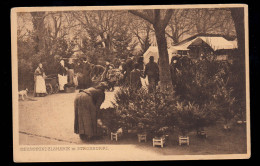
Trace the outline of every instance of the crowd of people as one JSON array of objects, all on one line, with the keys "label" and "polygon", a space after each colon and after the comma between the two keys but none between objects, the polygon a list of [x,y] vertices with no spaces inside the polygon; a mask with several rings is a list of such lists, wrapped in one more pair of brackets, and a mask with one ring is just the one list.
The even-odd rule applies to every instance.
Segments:
[{"label": "crowd of people", "polygon": [[[138,57],[135,61],[133,57],[130,57],[125,60],[121,60],[116,64],[106,62],[105,66],[93,64],[84,59],[75,63],[72,59],[68,59],[67,64],[62,58],[60,61],[58,66],[57,64],[57,76],[59,87],[59,91],[64,91],[65,87],[76,87],[79,89],[86,89],[96,85],[100,82],[108,82],[109,90],[113,91],[116,85],[121,86],[126,86],[137,90],[144,86],[148,86],[148,91],[153,92],[156,88],[159,82],[159,70],[158,63],[155,62],[153,56],[150,56],[148,64],[144,64],[142,56]],[[36,69],[34,75],[35,86],[34,87],[34,92],[35,96],[44,96],[47,94],[45,80],[46,76],[41,62]],[[171,71],[171,75],[173,86],[175,83],[175,75],[179,72],[178,65],[180,65],[178,57],[173,57],[170,65]],[[146,76],[148,81],[146,81]]]},{"label": "crowd of people", "polygon": [[[116,84],[120,86],[126,86],[135,90],[138,90],[144,86],[144,79],[148,77],[148,92],[150,93],[155,91],[159,81],[159,70],[158,63],[154,62],[154,57],[150,56],[148,64],[144,64],[143,57],[140,57],[136,60],[130,57],[125,60],[121,60],[120,64],[116,68],[114,64],[106,62],[105,66],[95,65],[84,59],[79,63],[74,64],[71,58],[66,64],[64,60],[60,60],[60,63],[57,68],[57,76],[59,84],[59,90],[63,91],[65,86],[76,86],[80,89],[74,101],[75,120],[74,123],[74,132],[80,135],[80,139],[90,139],[98,136],[98,125],[102,127],[102,125],[98,124],[98,120],[97,113],[100,109],[101,104],[105,101],[105,90],[111,90],[113,91]],[[34,75],[35,79],[35,95],[40,96],[46,94],[45,76],[46,77],[42,64],[40,63],[36,70]],[[172,74],[176,73],[178,69],[176,67],[177,59],[172,59],[171,64]]]},{"label": "crowd of people", "polygon": [[132,88],[137,90],[141,88],[145,82],[145,81],[140,80],[146,78],[147,75],[148,79],[148,91],[150,92],[154,91],[159,81],[159,69],[158,64],[154,61],[154,57],[150,55],[149,62],[145,65],[144,66],[143,57],[139,57],[137,61],[135,62],[130,58],[127,59],[125,63],[122,64],[122,73],[124,73],[124,77],[123,80],[125,84]]},{"label": "crowd of people", "polygon": [[152,55],[148,64],[144,65],[143,61],[143,57],[139,57],[136,61],[132,58],[128,58],[126,61],[122,61],[118,68],[116,68],[111,64],[107,62],[104,70],[100,77],[100,83],[96,86],[91,87],[86,89],[80,90],[75,99],[74,102],[75,117],[74,122],[74,132],[79,135],[81,139],[85,140],[94,139],[101,136],[102,131],[101,134],[98,129],[106,129],[106,126],[103,126],[97,114],[100,109],[101,104],[105,101],[105,90],[110,88],[110,84],[119,81],[114,77],[115,71],[120,72],[121,76],[122,86],[127,86],[136,90],[140,89],[142,87],[142,83],[141,78],[144,79],[147,75],[148,79],[148,91],[150,92],[154,91],[158,83],[159,79],[159,70],[158,63],[154,62],[154,58]]}]

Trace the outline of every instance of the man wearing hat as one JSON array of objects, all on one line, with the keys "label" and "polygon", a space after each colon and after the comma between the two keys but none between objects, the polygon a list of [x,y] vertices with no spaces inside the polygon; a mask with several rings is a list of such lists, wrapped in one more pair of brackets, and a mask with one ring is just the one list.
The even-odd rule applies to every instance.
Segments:
[{"label": "man wearing hat", "polygon": [[157,63],[154,62],[154,57],[152,56],[150,56],[149,61],[150,62],[146,64],[144,73],[144,77],[148,76],[148,84],[149,82],[148,90],[149,92],[153,92],[155,90],[159,80],[159,68],[157,64]]}]

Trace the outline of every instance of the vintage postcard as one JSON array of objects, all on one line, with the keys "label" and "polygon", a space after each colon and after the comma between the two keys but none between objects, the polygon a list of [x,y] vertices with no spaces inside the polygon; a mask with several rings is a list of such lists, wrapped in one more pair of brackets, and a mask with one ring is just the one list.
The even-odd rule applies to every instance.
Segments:
[{"label": "vintage postcard", "polygon": [[244,4],[213,4],[209,5],[176,5],[130,6],[42,7],[23,7],[11,9],[12,65],[13,134],[13,162],[72,162],[105,161],[140,161],[163,160],[245,159],[249,159],[251,154],[250,133],[249,62],[248,18],[248,7]]}]

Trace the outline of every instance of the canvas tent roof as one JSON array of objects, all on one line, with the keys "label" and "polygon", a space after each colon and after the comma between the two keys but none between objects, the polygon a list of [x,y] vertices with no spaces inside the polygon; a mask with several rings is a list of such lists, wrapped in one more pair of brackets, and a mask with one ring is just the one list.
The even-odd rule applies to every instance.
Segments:
[{"label": "canvas tent roof", "polygon": [[[143,54],[144,59],[144,63],[147,64],[149,62],[149,58],[150,56],[154,56],[154,60],[157,64],[159,56],[158,51],[158,47],[156,46],[150,46],[148,50]],[[173,55],[172,53],[172,49],[170,49],[172,48],[168,49],[169,59],[169,63]]]},{"label": "canvas tent roof", "polygon": [[[181,42],[178,44],[174,46],[172,46],[168,49],[169,59],[169,63],[173,56],[176,56],[173,53],[179,50],[182,51],[186,51],[190,49],[188,47],[191,45],[195,45],[199,43],[202,41],[206,43],[215,51],[225,49],[233,49],[237,48],[237,41],[229,41],[224,38],[225,37],[215,36],[198,36],[194,38],[191,38],[191,40],[188,40]],[[148,50],[144,53],[144,62],[145,64],[149,62],[149,58],[150,56],[154,56],[155,63],[156,62],[158,62],[159,55],[158,54],[158,47],[154,45],[155,46],[150,46]]]},{"label": "canvas tent roof", "polygon": [[172,46],[170,49],[174,51],[174,50],[178,51],[179,50],[184,51],[188,51],[189,49],[185,46]]},{"label": "canvas tent roof", "polygon": [[209,37],[199,36],[194,39],[190,40],[180,44],[178,44],[175,46],[173,47],[182,48],[183,50],[187,50],[190,45],[194,44],[200,40],[201,40],[208,44],[214,51],[224,49],[233,49],[237,48],[236,44],[233,42],[229,41],[222,37]]}]

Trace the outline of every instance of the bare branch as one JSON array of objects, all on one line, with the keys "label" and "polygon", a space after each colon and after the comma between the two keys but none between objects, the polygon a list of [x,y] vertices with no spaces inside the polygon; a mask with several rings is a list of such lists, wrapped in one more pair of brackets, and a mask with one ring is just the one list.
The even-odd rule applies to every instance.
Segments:
[{"label": "bare branch", "polygon": [[130,13],[140,17],[152,24],[156,24],[155,23],[152,17],[150,17],[147,15],[141,12],[139,12],[135,10],[129,10]]},{"label": "bare branch", "polygon": [[164,17],[163,24],[164,29],[167,25],[169,21],[170,20],[173,13],[173,10],[172,9],[168,9],[166,12],[165,19]]}]

